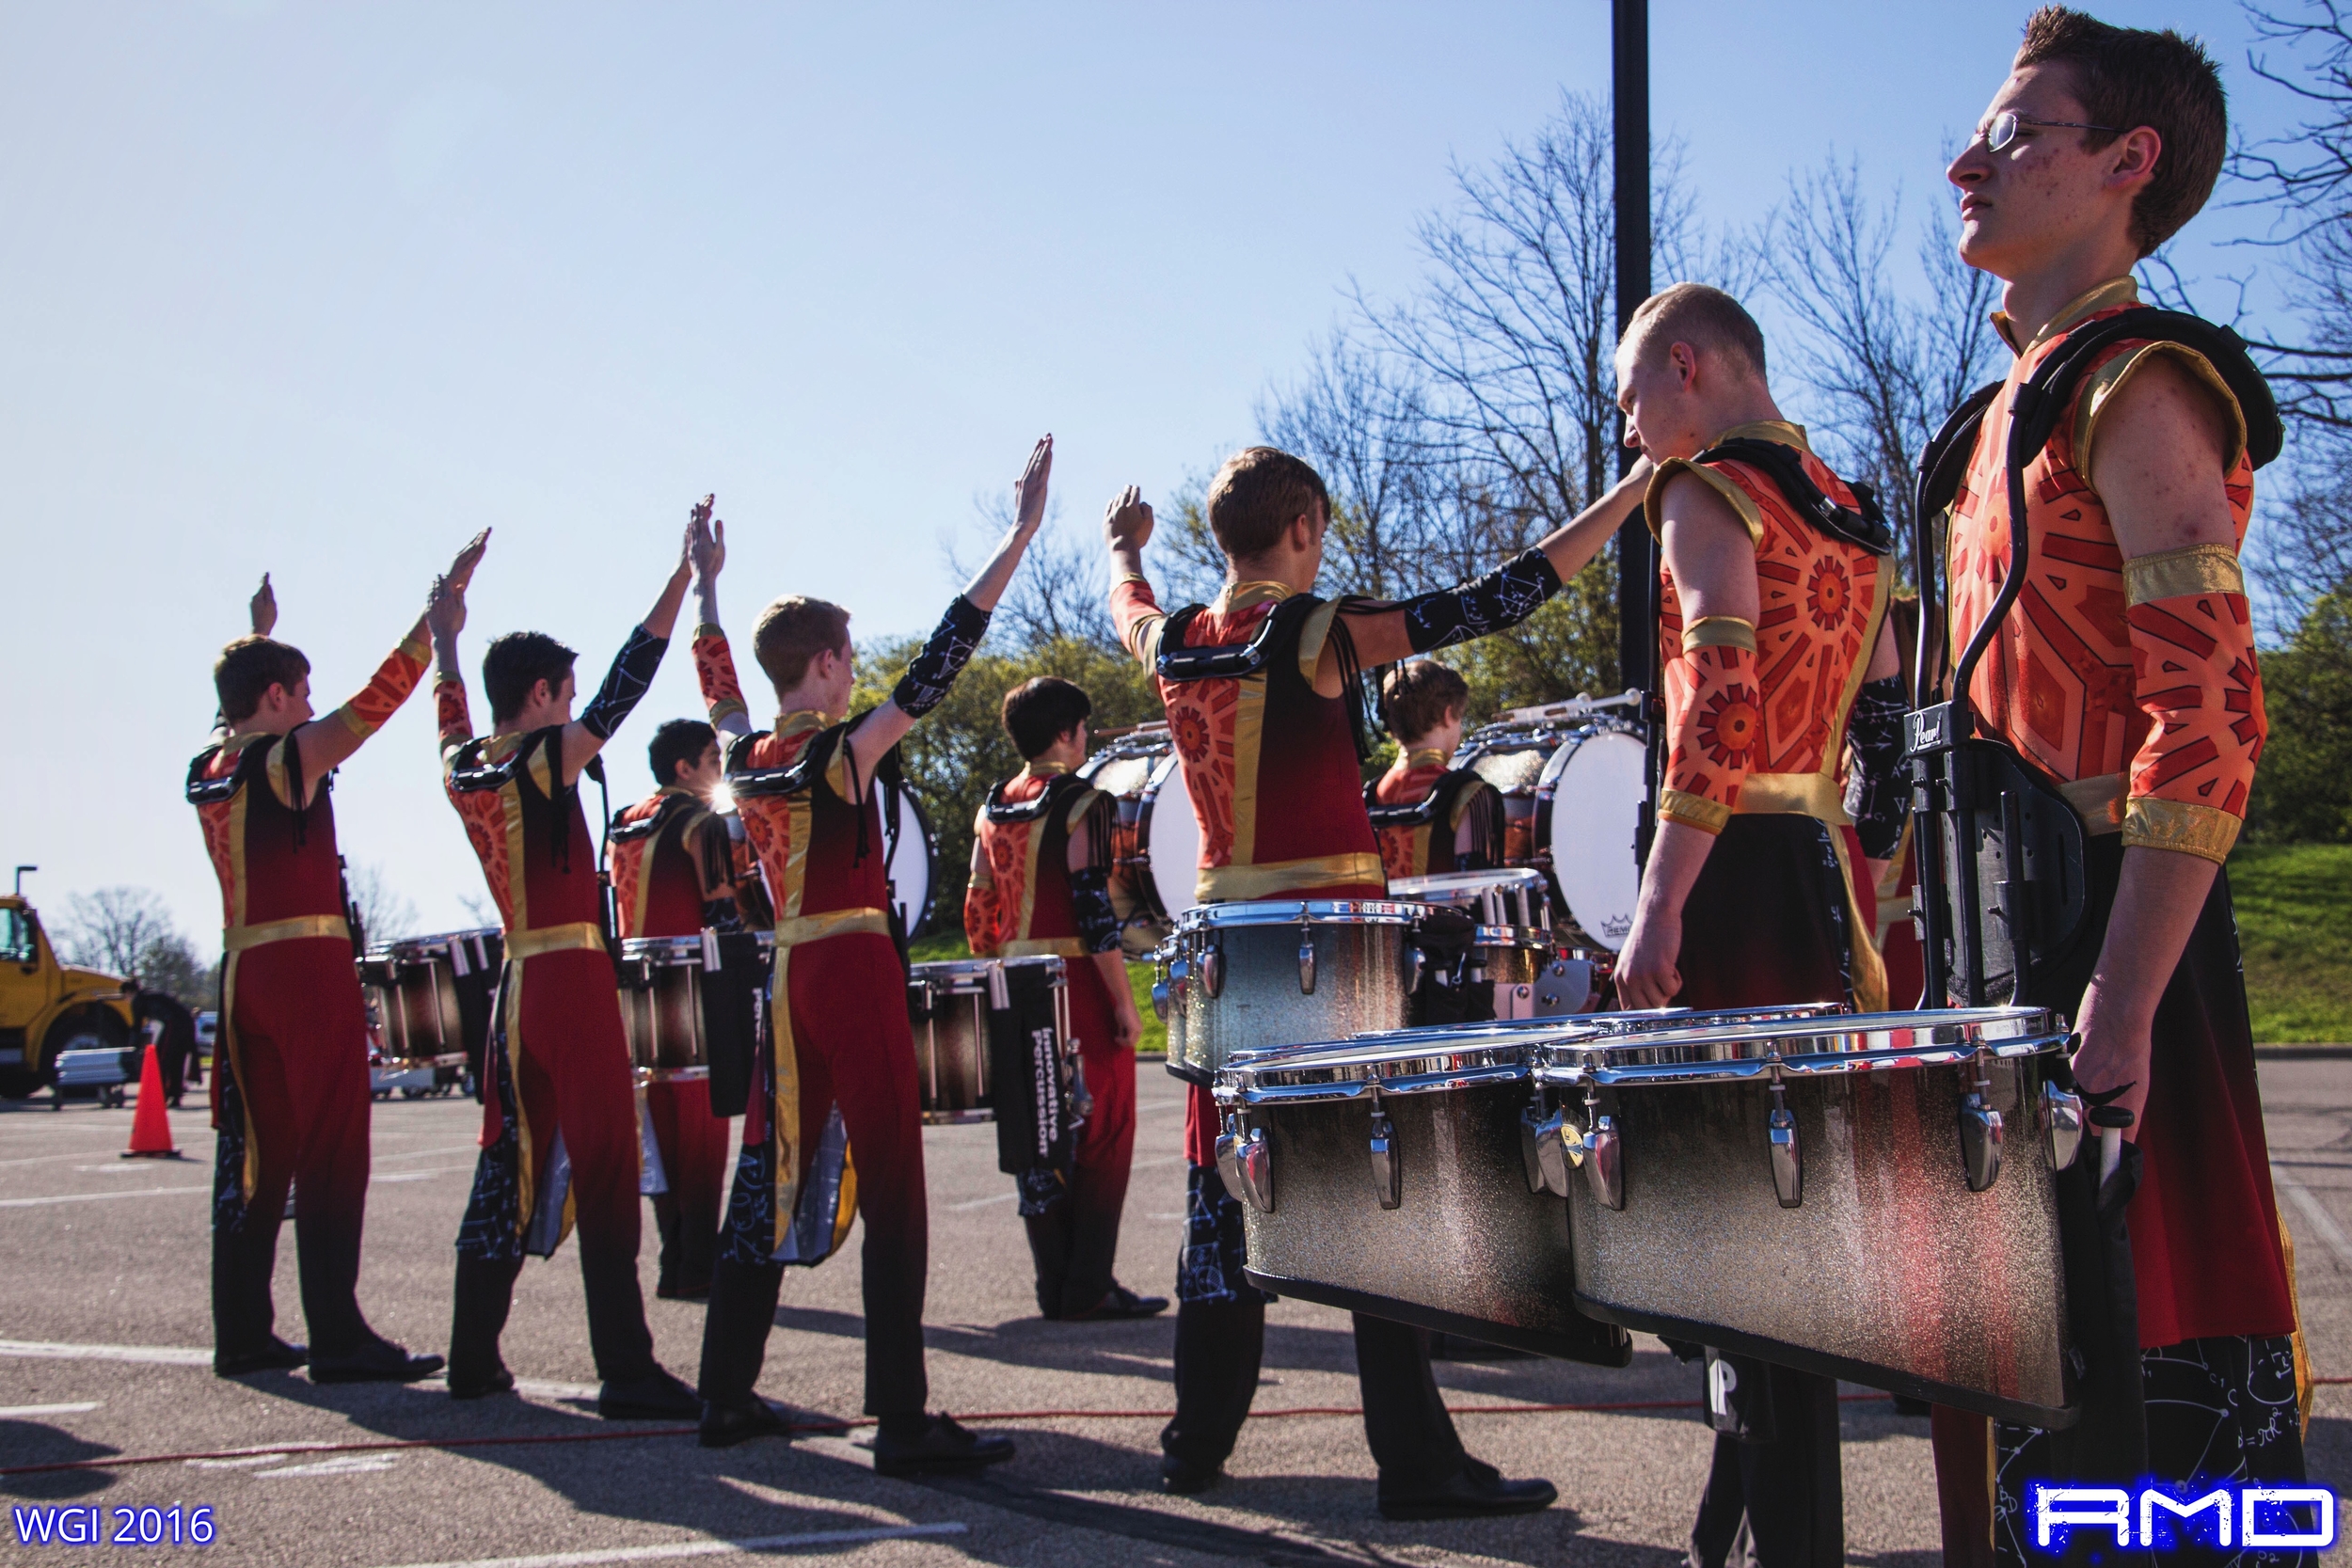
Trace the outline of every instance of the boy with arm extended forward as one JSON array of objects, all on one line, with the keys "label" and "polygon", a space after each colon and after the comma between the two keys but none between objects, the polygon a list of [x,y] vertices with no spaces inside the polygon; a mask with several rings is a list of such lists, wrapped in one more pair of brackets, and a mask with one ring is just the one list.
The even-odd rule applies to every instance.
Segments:
[{"label": "boy with arm extended forward", "polygon": [[[1202,842],[1198,891],[1202,901],[1382,896],[1387,885],[1360,781],[1361,715],[1355,703],[1355,669],[1403,659],[1518,625],[1598,551],[1638,501],[1648,473],[1643,468],[1563,529],[1480,580],[1395,604],[1321,600],[1312,594],[1330,519],[1322,479],[1296,456],[1261,446],[1231,457],[1211,484],[1208,519],[1227,561],[1227,584],[1210,607],[1163,613],[1141,569],[1153,515],[1132,486],[1105,513],[1113,614],[1129,653],[1157,672],[1163,647],[1237,646],[1265,635],[1261,664],[1247,676],[1158,681]],[[1215,1167],[1216,1110],[1208,1090],[1194,1085],[1187,1103],[1188,1234],[1180,1263],[1176,1363],[1177,1417],[1162,1433],[1164,1487],[1193,1494],[1215,1484],[1256,1391],[1265,1297],[1243,1278],[1242,1212]],[[1378,1506],[1391,1518],[1454,1517],[1541,1510],[1557,1496],[1548,1481],[1511,1481],[1464,1452],[1429,1370],[1427,1336],[1412,1328],[1357,1313],[1355,1330],[1368,1440],[1380,1469]]]}]

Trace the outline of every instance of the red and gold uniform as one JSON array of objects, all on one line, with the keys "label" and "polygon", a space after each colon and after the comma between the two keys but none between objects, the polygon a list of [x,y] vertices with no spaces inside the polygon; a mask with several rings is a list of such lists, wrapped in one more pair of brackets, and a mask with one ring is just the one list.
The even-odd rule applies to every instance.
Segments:
[{"label": "red and gold uniform", "polygon": [[[1124,646],[1150,669],[1167,647],[1234,646],[1249,642],[1272,622],[1265,664],[1246,677],[1157,682],[1202,840],[1198,893],[1203,902],[1277,898],[1378,898],[1387,891],[1380,856],[1366,807],[1347,697],[1320,697],[1312,682],[1339,607],[1272,582],[1230,583],[1215,603],[1179,622],[1160,610],[1148,582],[1130,577],[1113,586],[1110,606]],[[1180,1263],[1175,1418],[1162,1434],[1163,1449],[1174,1461],[1213,1473],[1229,1454],[1256,1391],[1263,1345],[1264,1296],[1245,1279],[1240,1202],[1226,1192],[1215,1164],[1216,1111],[1208,1090],[1194,1085],[1186,1101],[1187,1234]],[[1424,1333],[1357,1313],[1354,1326],[1367,1439],[1382,1475],[1410,1484],[1456,1475],[1468,1461],[1430,1371]]]},{"label": "red and gold uniform", "polygon": [[[1651,529],[1661,529],[1660,497],[1671,477],[1688,472],[1704,482],[1742,519],[1755,547],[1759,610],[1756,624],[1721,615],[1685,625],[1674,575],[1661,562],[1659,662],[1667,707],[1668,756],[1657,815],[1718,837],[1684,906],[1679,1005],[1708,1008],[1848,999],[1865,1011],[1883,1008],[1887,990],[1875,942],[1875,896],[1844,801],[1845,729],[1885,613],[1892,573],[1879,555],[1803,521],[1766,473],[1736,459],[1662,464],[1647,493]],[[1810,451],[1801,426],[1767,420],[1724,431],[1719,441],[1748,436],[1797,450],[1808,478],[1840,506],[1856,507],[1853,492]]]},{"label": "red and gold uniform", "polygon": [[[328,1359],[358,1354],[376,1342],[356,1301],[370,1155],[371,1092],[365,1012],[355,968],[328,778],[305,805],[304,726],[288,735],[225,736],[193,760],[187,785],[225,900],[220,1035],[211,1085],[216,1141],[213,1278],[216,1356],[229,1363],[268,1348],[275,1316],[270,1287],[275,1247],[290,1181],[294,1183],[300,1282],[312,1354]],[[363,737],[373,735],[411,693],[425,667],[425,650],[413,635],[385,660],[364,689],[319,724],[341,724]]]},{"label": "red and gold uniform", "polygon": [[[998,786],[976,817],[975,833],[983,857],[968,885],[964,916],[968,942],[976,958],[1060,957],[1066,959],[1069,1021],[1092,1105],[1073,1151],[1069,1197],[1032,1214],[1025,1195],[1023,1210],[1037,1264],[1040,1308],[1049,1319],[1080,1315],[1094,1308],[1110,1291],[1136,1131],[1136,1064],[1133,1050],[1117,1042],[1114,1004],[1080,927],[1068,863],[1073,835],[1089,832],[1092,855],[1106,855],[1110,826],[1107,798],[1083,784],[1058,764],[1031,760],[1022,772]],[[1044,800],[1036,816],[998,821],[989,807],[1025,805]]]},{"label": "red and gold uniform", "polygon": [[[669,784],[622,813],[610,836],[610,858],[619,937],[691,937],[705,928],[738,929],[732,846],[723,821],[689,790]],[[667,1186],[653,1198],[661,1248],[659,1293],[697,1296],[707,1291],[716,1241],[729,1132],[725,1120],[711,1114],[707,1083],[656,1080],[644,1085],[646,1107]]]},{"label": "red and gold uniform", "polygon": [[[862,1257],[867,1413],[884,1418],[920,1415],[928,1390],[921,1325],[928,1266],[928,1222],[915,1055],[905,1006],[905,971],[893,937],[878,780],[855,779],[847,726],[804,710],[779,717],[773,729],[723,739],[729,787],[774,904],[776,942],[770,1033],[755,1071],[707,1323],[700,1393],[713,1403],[740,1406],[752,1401],[787,1262],[815,1264],[832,1254],[859,1212],[866,1223]],[[726,639],[715,626],[697,631],[693,656],[713,724],[745,711]]]},{"label": "red and gold uniform", "polygon": [[1502,824],[1500,798],[1484,779],[1469,769],[1449,770],[1447,754],[1434,749],[1415,749],[1403,755],[1368,789],[1368,803],[1375,808],[1419,807],[1413,820],[1377,821],[1375,833],[1387,880],[1490,867],[1500,861]]},{"label": "red and gold uniform", "polygon": [[436,688],[446,795],[463,821],[504,924],[505,963],[485,1071],[482,1152],[457,1243],[459,1261],[450,1373],[453,1386],[480,1385],[499,1374],[498,1342],[525,1251],[549,1257],[577,1223],[592,1345],[599,1376],[610,1385],[658,1376],[636,1273],[641,1226],[639,1119],[612,961],[604,941],[596,851],[574,784],[563,779],[563,728],[475,739],[463,682],[444,673]]},{"label": "red and gold uniform", "polygon": [[[1662,463],[1648,491],[1647,518],[1661,536],[1663,487],[1678,473],[1700,479],[1740,517],[1754,546],[1758,620],[1716,616],[1686,624],[1675,575],[1661,558],[1659,662],[1666,706],[1667,758],[1657,815],[1717,838],[1683,905],[1677,1005],[1716,1009],[1828,1000],[1872,1011],[1885,1007],[1886,981],[1877,944],[1875,892],[1845,800],[1848,725],[1887,610],[1892,569],[1881,555],[1804,519],[1764,468],[1733,457]],[[1835,1379],[1726,1356],[1726,1414],[1692,1538],[1718,1558],[1745,1515],[1761,1559],[1835,1560],[1842,1554],[1842,1485]],[[1839,507],[1860,510],[1854,492],[1811,452],[1801,426],[1762,420],[1725,431],[1717,440],[1756,439],[1794,449],[1807,479]]]},{"label": "red and gold uniform", "polygon": [[[2022,593],[1974,674],[1969,695],[1984,734],[2006,742],[2061,792],[2086,824],[2090,899],[2112,906],[2125,847],[2170,850],[2223,862],[2237,834],[2267,727],[2249,607],[2235,548],[2207,545],[2125,559],[2096,485],[2099,434],[2117,392],[2163,356],[2209,388],[2231,422],[2223,482],[2239,545],[2249,522],[2254,489],[2243,412],[2215,367],[2185,344],[2125,340],[2102,353],[2026,473],[2030,544]],[[2160,1479],[2173,1476],[2168,1458],[2202,1466],[2214,1424],[2199,1408],[2222,1395],[2167,1397],[2171,1387],[2228,1389],[2248,1432],[2293,1433],[2295,1303],[2277,1213],[2226,873],[2218,875],[2153,1020],[2148,1098],[2137,1135],[2143,1171],[2126,1212],[2146,1377],[2151,1459]],[[2031,342],[2017,343],[2004,316],[1994,320],[2017,356],[2004,389],[1987,408],[1949,521],[1950,645],[1956,657],[1980,627],[2012,560],[2006,474],[2010,393],[2078,329],[2137,304],[2136,286],[2124,277],[2075,298]],[[2058,963],[2028,1001],[2075,1015],[2095,952]],[[2024,1430],[2001,1428],[2005,1475]],[[2183,1409],[2198,1414],[2197,1438],[2177,1417]]]}]

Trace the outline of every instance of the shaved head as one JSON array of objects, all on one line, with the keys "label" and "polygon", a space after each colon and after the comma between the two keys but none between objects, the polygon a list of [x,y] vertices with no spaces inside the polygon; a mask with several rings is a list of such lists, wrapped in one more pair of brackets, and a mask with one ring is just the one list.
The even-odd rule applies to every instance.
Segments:
[{"label": "shaved head", "polygon": [[1739,302],[1724,291],[1702,284],[1686,282],[1674,285],[1644,300],[1629,324],[1619,350],[1626,362],[1637,362],[1656,346],[1683,341],[1701,354],[1739,362],[1760,381],[1765,379],[1765,344],[1759,326]]}]

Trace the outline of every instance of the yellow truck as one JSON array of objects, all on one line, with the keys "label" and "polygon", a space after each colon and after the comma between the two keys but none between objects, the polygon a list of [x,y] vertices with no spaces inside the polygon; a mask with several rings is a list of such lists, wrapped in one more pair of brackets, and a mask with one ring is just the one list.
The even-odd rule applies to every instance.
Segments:
[{"label": "yellow truck", "polygon": [[21,894],[0,895],[0,1097],[24,1100],[53,1082],[57,1055],[67,1050],[127,1049],[135,1037],[133,1008],[135,981],[59,962],[33,907]]}]

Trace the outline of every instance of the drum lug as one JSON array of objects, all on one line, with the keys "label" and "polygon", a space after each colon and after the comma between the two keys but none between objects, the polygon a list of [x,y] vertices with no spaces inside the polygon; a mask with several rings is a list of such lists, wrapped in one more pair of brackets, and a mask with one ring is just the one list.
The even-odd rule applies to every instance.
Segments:
[{"label": "drum lug", "polygon": [[1246,1138],[1238,1142],[1235,1154],[1242,1191],[1248,1201],[1264,1212],[1275,1212],[1275,1190],[1271,1161],[1271,1149],[1263,1128],[1249,1127]]},{"label": "drum lug", "polygon": [[1151,989],[1151,999],[1156,1017],[1164,1023],[1169,1016],[1171,1001],[1169,977],[1164,974],[1155,979]]},{"label": "drum lug", "polygon": [[1427,963],[1426,954],[1417,945],[1408,943],[1405,954],[1406,968],[1404,988],[1406,995],[1409,998],[1417,995]]},{"label": "drum lug", "polygon": [[1401,1151],[1397,1146],[1392,1120],[1387,1114],[1375,1107],[1371,1116],[1369,1152],[1373,1185],[1381,1209],[1391,1211],[1401,1208]]},{"label": "drum lug", "polygon": [[1771,1089],[1773,1104],[1768,1118],[1768,1136],[1772,1172],[1779,1205],[1785,1209],[1800,1208],[1803,1200],[1802,1149],[1795,1114],[1788,1109],[1776,1065]]},{"label": "drum lug", "polygon": [[2079,1154],[2085,1123],[2083,1100],[2052,1081],[2044,1080],[2042,1086],[2045,1127],[2049,1162],[2053,1171],[2070,1168]]},{"label": "drum lug", "polygon": [[1623,1178],[1622,1138],[1612,1116],[1594,1114],[1591,1127],[1580,1139],[1583,1168],[1595,1198],[1611,1211],[1623,1211],[1626,1206]]},{"label": "drum lug", "polygon": [[1213,1000],[1221,996],[1225,966],[1220,945],[1212,944],[1205,947],[1199,956],[1200,978],[1207,995]]},{"label": "drum lug", "polygon": [[1242,1139],[1238,1115],[1229,1114],[1223,1118],[1223,1127],[1215,1143],[1215,1160],[1220,1175],[1229,1192],[1237,1194],[1243,1188],[1238,1159],[1238,1148]]},{"label": "drum lug", "polygon": [[1316,953],[1311,927],[1303,924],[1300,928],[1300,941],[1297,954],[1300,994],[1310,996],[1314,993],[1316,982]]},{"label": "drum lug", "polygon": [[1959,1117],[1961,1149],[1968,1186],[1972,1192],[1985,1192],[1996,1183],[2001,1170],[2004,1126],[2001,1114],[1988,1104],[1988,1093],[1991,1088],[1989,1059],[1979,1053],[1973,1091],[1963,1098]]},{"label": "drum lug", "polygon": [[1555,1110],[1546,1117],[1540,1105],[1532,1105],[1521,1112],[1521,1140],[1526,1180],[1531,1193],[1548,1192],[1562,1198],[1569,1196],[1569,1167],[1571,1160],[1581,1164],[1582,1155],[1581,1141],[1571,1149],[1565,1111]]}]

